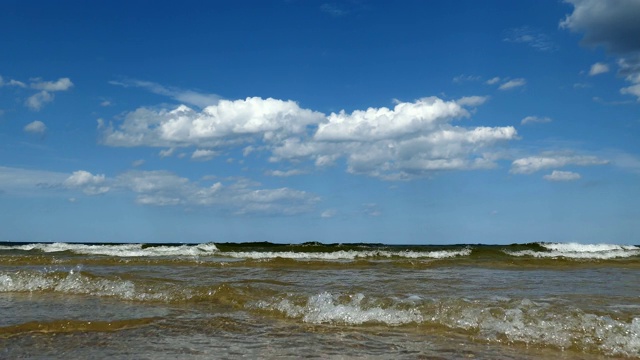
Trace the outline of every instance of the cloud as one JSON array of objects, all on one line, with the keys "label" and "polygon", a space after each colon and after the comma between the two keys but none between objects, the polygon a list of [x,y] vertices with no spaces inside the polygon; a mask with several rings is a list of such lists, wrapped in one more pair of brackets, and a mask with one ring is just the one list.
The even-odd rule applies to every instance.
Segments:
[{"label": "cloud", "polygon": [[523,43],[533,48],[538,51],[551,51],[555,49],[555,45],[549,38],[549,37],[540,31],[526,26],[523,27],[513,28],[506,31],[506,35],[502,41],[514,43]]},{"label": "cloud", "polygon": [[580,174],[574,172],[554,170],[552,173],[544,176],[542,177],[546,180],[553,181],[573,181],[577,180],[581,178]]},{"label": "cloud", "polygon": [[126,193],[133,194],[137,204],[147,206],[164,206],[207,207],[238,215],[253,213],[267,215],[288,215],[314,211],[316,205],[321,199],[317,196],[307,192],[284,187],[271,189],[260,187],[262,185],[243,178],[225,179],[212,183],[208,180],[215,177],[206,177],[201,181],[192,181],[167,171],[151,171],[131,170],[112,178],[82,170],[75,171],[71,174],[6,167],[0,166],[0,190],[32,196],[63,191],[80,191],[89,196],[100,195],[107,196],[112,193]]},{"label": "cloud", "polygon": [[380,108],[370,108],[366,110],[357,110],[349,114],[343,111],[330,114],[327,122],[319,124],[318,129],[314,137],[316,140],[343,141],[350,140],[367,141],[399,137],[412,133],[433,129],[453,118],[468,117],[469,113],[464,107],[453,101],[448,102],[438,98],[424,98],[412,103],[399,103],[392,109],[384,107]]},{"label": "cloud", "polygon": [[636,96],[640,102],[640,37],[636,34],[640,34],[640,2],[636,0],[601,1],[597,0],[565,0],[574,6],[573,12],[560,23],[560,27],[584,34],[582,42],[589,46],[602,46],[609,52],[618,56],[619,75],[632,84],[619,90],[621,94]]},{"label": "cloud", "polygon": [[138,167],[142,166],[145,162],[145,160],[143,159],[138,159],[140,160],[136,160],[132,162],[132,166],[134,167]]},{"label": "cloud", "polygon": [[627,87],[625,87],[620,89],[620,93],[626,95],[633,95],[637,97],[639,102],[640,100],[640,83]]},{"label": "cloud", "polygon": [[619,75],[624,76],[625,80],[633,84],[633,85],[626,87],[620,89],[620,93],[624,95],[633,95],[637,97],[637,101],[640,101],[640,49],[639,51],[639,55],[631,56],[624,58],[618,60],[619,71]]},{"label": "cloud", "polygon": [[308,125],[316,123],[323,118],[322,114],[301,108],[295,102],[278,100],[270,98],[265,99],[255,97],[236,101],[222,100],[216,105],[207,107],[200,112],[183,105],[171,111],[161,110],[157,111],[141,108],[127,115],[123,124],[117,129],[108,129],[104,134],[103,143],[112,146],[148,146],[165,147],[192,146],[215,147],[252,141],[275,141],[279,138],[305,132]]},{"label": "cloud", "polygon": [[[32,110],[39,111],[45,104],[54,101],[54,94],[51,92],[66,91],[74,85],[69,78],[61,78],[54,82],[48,81],[43,81],[39,78],[30,79],[30,89],[40,90],[40,91],[30,96],[25,100],[24,104]],[[22,88],[27,88],[27,85],[23,82],[11,79],[8,83],[0,76],[0,87],[7,86],[14,86]]]},{"label": "cloud", "polygon": [[29,133],[36,134],[43,134],[45,133],[47,129],[46,125],[42,122],[37,120],[28,124],[24,127],[24,131]]},{"label": "cloud", "polygon": [[276,170],[271,170],[266,172],[265,175],[277,177],[287,177],[306,174],[307,172],[301,170],[293,169],[291,170],[286,171]]},{"label": "cloud", "polygon": [[324,211],[319,215],[323,218],[331,218],[337,215],[337,211],[333,209],[329,209]]},{"label": "cloud", "polygon": [[500,82],[501,78],[499,77],[494,77],[486,81],[486,84],[492,85],[497,83]]},{"label": "cloud", "polygon": [[464,107],[465,106],[477,107],[485,103],[489,98],[488,96],[469,96],[467,97],[463,97],[457,100],[456,101],[457,104]]},{"label": "cloud", "polygon": [[162,150],[157,154],[162,158],[169,157],[173,155],[176,149],[172,147],[168,149]]},{"label": "cloud", "polygon": [[604,165],[609,163],[609,161],[594,156],[576,155],[566,155],[560,154],[548,153],[540,156],[534,156],[518,159],[512,162],[512,166],[510,172],[516,174],[530,174],[538,171],[547,169],[560,168],[571,165],[578,166],[587,166]]},{"label": "cloud", "polygon": [[576,32],[584,33],[583,43],[592,46],[602,45],[609,51],[623,54],[640,49],[640,21],[640,3],[636,0],[618,0],[612,1],[590,0],[564,0],[574,6],[573,12],[560,22],[560,27]]},{"label": "cloud", "polygon": [[33,196],[38,193],[50,189],[54,188],[68,177],[68,174],[48,171],[25,169],[0,166],[0,189],[9,193],[18,193],[27,196]]},{"label": "cloud", "polygon": [[110,187],[105,185],[105,175],[94,175],[86,171],[80,170],[72,173],[63,183],[64,186],[71,189],[78,189],[82,190],[85,194],[90,195],[96,195],[103,194],[109,191]]},{"label": "cloud", "polygon": [[362,205],[363,207],[363,213],[368,216],[377,217],[381,215],[382,215],[382,213],[379,209],[377,204],[375,203],[366,203]]},{"label": "cloud", "polygon": [[18,86],[16,87],[26,88],[26,84],[23,84],[25,83],[12,79],[8,81],[10,82],[5,82],[2,76],[0,76],[0,87],[7,86]]},{"label": "cloud", "polygon": [[173,87],[167,87],[153,82],[131,79],[127,79],[120,81],[109,81],[109,84],[125,87],[125,88],[134,87],[142,88],[155,94],[169,97],[179,102],[196,106],[202,108],[217,104],[221,98],[219,95],[213,94],[202,93],[190,90],[185,90]]},{"label": "cloud", "polygon": [[202,161],[206,161],[210,160],[219,154],[218,153],[218,152],[212,150],[204,149],[196,149],[192,154],[191,159],[196,160]]},{"label": "cloud", "polygon": [[437,170],[464,170],[493,168],[495,157],[491,149],[498,142],[516,139],[517,133],[513,127],[482,127],[468,128],[451,124],[455,120],[469,118],[472,112],[467,108],[482,105],[489,98],[481,96],[471,96],[449,101],[433,97],[419,99],[413,102],[397,102],[393,108],[372,108],[350,112],[342,111],[328,115],[299,107],[296,102],[273,99],[249,98],[242,100],[223,100],[198,112],[182,105],[173,110],[154,110],[142,108],[127,114],[120,126],[103,128],[103,144],[111,146],[141,146],[168,147],[159,155],[168,157],[176,147],[191,147],[212,149],[244,147],[244,157],[259,152],[271,152],[270,162],[288,161],[292,162],[311,161],[320,167],[333,165],[339,158],[346,158],[349,172],[389,179],[405,179],[422,176]]},{"label": "cloud", "polygon": [[548,117],[528,116],[521,120],[521,125],[524,125],[534,123],[547,123],[552,122],[552,119]]},{"label": "cloud", "polygon": [[499,88],[501,90],[508,90],[526,85],[526,80],[522,78],[516,78],[518,79],[513,79],[506,82],[500,85]]},{"label": "cloud", "polygon": [[466,75],[462,74],[457,76],[456,75],[453,79],[454,84],[455,83],[472,82],[476,81],[480,81],[482,77],[480,76],[470,75]]},{"label": "cloud", "polygon": [[347,15],[348,11],[346,10],[334,3],[324,3],[320,6],[320,10],[332,16],[333,17],[342,17]]},{"label": "cloud", "polygon": [[583,89],[590,88],[591,86],[590,84],[586,83],[574,83],[573,86],[574,89]]},{"label": "cloud", "polygon": [[141,205],[156,206],[197,206],[214,207],[224,210],[228,210],[236,214],[260,213],[265,214],[294,214],[311,211],[320,198],[306,192],[288,188],[268,189],[258,189],[259,184],[243,179],[230,180],[227,184],[220,181],[204,186],[166,171],[130,171],[119,176],[115,180],[116,186],[129,190],[136,194],[136,202]]},{"label": "cloud", "polygon": [[592,65],[589,71],[589,76],[593,76],[604,73],[609,72],[609,68],[608,64],[600,63],[599,62]]},{"label": "cloud", "polygon": [[30,83],[30,87],[34,89],[51,92],[61,91],[65,91],[69,89],[74,86],[74,85],[69,78],[59,78],[56,82],[46,81],[41,81],[40,79],[36,79]]},{"label": "cloud", "polygon": [[41,91],[31,96],[25,101],[25,105],[31,109],[31,110],[38,111],[47,103],[54,101],[54,95],[46,91]]}]

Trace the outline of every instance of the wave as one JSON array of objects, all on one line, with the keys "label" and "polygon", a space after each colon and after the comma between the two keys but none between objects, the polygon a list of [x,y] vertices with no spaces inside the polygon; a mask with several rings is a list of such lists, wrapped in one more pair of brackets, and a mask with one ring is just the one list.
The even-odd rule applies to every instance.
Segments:
[{"label": "wave", "polygon": [[410,309],[406,310],[391,308],[385,308],[378,306],[365,307],[363,303],[364,295],[359,293],[354,295],[346,296],[347,302],[341,304],[341,296],[325,292],[308,297],[307,305],[297,305],[288,299],[283,299],[274,303],[263,301],[258,302],[254,306],[261,309],[272,309],[283,313],[290,317],[296,318],[301,317],[304,322],[313,323],[337,323],[351,325],[357,325],[374,322],[392,325],[398,325],[410,323],[419,323],[423,321],[423,317],[417,309]]},{"label": "wave", "polygon": [[[304,260],[330,262],[334,261],[377,260],[449,259],[479,261],[493,261],[497,263],[511,261],[515,258],[587,260],[610,260],[640,257],[640,247],[629,245],[562,243],[540,243],[501,245],[445,245],[441,246],[425,245],[342,244],[325,244],[315,243],[293,244],[276,244],[265,242],[253,243],[159,244],[90,244],[68,243],[0,244],[0,250],[3,254],[15,252],[19,255],[28,256],[36,262],[35,254],[45,256],[56,255],[69,255],[68,260],[78,255],[120,258],[157,258],[163,261],[176,260],[208,259],[216,261],[259,260]],[[62,256],[56,259],[61,262]],[[25,256],[24,261],[29,261]],[[17,261],[14,255],[13,261]]]},{"label": "wave", "polygon": [[[636,356],[640,351],[640,318],[634,308],[623,307],[591,313],[573,306],[569,303],[546,299],[532,300],[524,298],[489,298],[431,297],[408,294],[373,295],[362,292],[345,292],[325,291],[309,294],[292,292],[291,283],[260,280],[233,281],[197,286],[189,282],[178,282],[145,278],[126,278],[93,274],[79,268],[63,271],[22,270],[13,272],[0,272],[0,293],[28,293],[32,296],[46,296],[51,292],[63,295],[101,297],[146,303],[179,303],[220,305],[245,311],[258,312],[263,316],[276,316],[311,324],[329,324],[353,326],[383,325],[388,326],[416,326],[419,331],[429,332],[441,329],[488,342],[548,346],[588,353],[595,352],[619,356]],[[40,331],[28,328],[7,328],[5,332]],[[43,329],[50,332],[56,329]]]},{"label": "wave", "polygon": [[290,296],[275,298],[270,301],[259,301],[248,306],[263,311],[270,311],[308,323],[345,325],[382,324],[393,326],[415,324],[425,331],[443,327],[487,342],[548,346],[564,350],[574,350],[580,352],[597,352],[609,355],[636,357],[640,351],[640,317],[632,317],[625,320],[605,315],[587,313],[579,309],[567,306],[561,307],[540,301],[536,302],[528,299],[497,299],[489,300],[445,299],[426,299],[413,295],[400,299],[382,299],[368,298],[362,294],[342,294],[324,292],[302,299]]},{"label": "wave", "polygon": [[522,250],[518,251],[502,250],[509,255],[519,257],[554,258],[583,259],[603,260],[634,257],[640,255],[640,247],[628,245],[600,244],[559,243],[538,243],[544,251],[530,250]]},{"label": "wave", "polygon": [[66,252],[82,255],[99,255],[119,257],[147,257],[170,256],[203,256],[212,255],[218,252],[218,248],[213,244],[185,245],[176,246],[139,244],[121,244],[97,245],[62,243],[38,243],[36,244],[28,244],[16,246],[0,246],[0,250],[9,250],[38,251],[47,253]]},{"label": "wave", "polygon": [[399,258],[418,259],[423,258],[436,259],[440,259],[465,256],[469,256],[472,252],[469,248],[461,250],[423,251],[379,251],[365,250],[361,251],[353,250],[343,250],[328,252],[296,252],[290,251],[268,252],[251,251],[247,252],[226,252],[221,255],[235,258],[252,259],[271,259],[278,258],[300,260],[349,260],[375,258]]}]

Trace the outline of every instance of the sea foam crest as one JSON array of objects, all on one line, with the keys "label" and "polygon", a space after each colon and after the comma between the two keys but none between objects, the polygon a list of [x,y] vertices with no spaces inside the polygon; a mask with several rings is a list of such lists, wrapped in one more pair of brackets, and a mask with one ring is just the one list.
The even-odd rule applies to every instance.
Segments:
[{"label": "sea foam crest", "polygon": [[541,258],[557,258],[586,259],[598,259],[603,260],[610,259],[631,257],[640,255],[640,247],[628,245],[602,244],[557,243],[541,243],[540,245],[548,251],[535,251],[531,250],[513,251],[504,250],[505,253],[514,256],[527,256]]},{"label": "sea foam crest", "polygon": [[336,323],[352,325],[357,325],[365,323],[382,323],[390,325],[399,325],[409,323],[419,323],[423,321],[422,316],[417,309],[402,310],[404,309],[384,308],[377,306],[366,306],[363,301],[365,296],[359,293],[354,295],[348,296],[348,301],[344,302],[343,296],[338,295],[327,292],[323,292],[316,295],[310,296],[307,301],[306,305],[301,306],[293,303],[287,299],[283,299],[278,302],[272,303],[262,301],[257,304],[257,308],[279,311],[290,317],[297,318],[301,317],[304,322],[317,324],[324,323]]},{"label": "sea foam crest", "polygon": [[344,250],[329,252],[293,252],[289,251],[277,252],[259,252],[255,251],[241,252],[229,252],[221,253],[221,255],[237,258],[252,259],[269,259],[278,258],[300,260],[350,260],[370,258],[401,258],[418,259],[422,258],[431,259],[441,259],[471,255],[471,249],[462,249],[462,250],[418,252],[419,251],[370,251]]},{"label": "sea foam crest", "polygon": [[217,247],[213,244],[186,245],[176,246],[151,246],[145,247],[141,244],[94,245],[63,243],[56,243],[46,244],[29,244],[12,247],[4,246],[0,248],[2,250],[7,250],[40,251],[48,253],[69,251],[77,254],[86,255],[101,255],[119,257],[146,257],[169,256],[201,256],[212,255],[218,251]]},{"label": "sea foam crest", "polygon": [[523,299],[521,300],[508,300],[491,303],[453,300],[439,306],[432,316],[424,316],[430,321],[455,329],[471,330],[489,342],[516,342],[552,346],[562,349],[575,348],[583,353],[596,351],[609,355],[637,356],[640,352],[640,317],[635,317],[626,322],[606,315],[589,314],[574,308],[557,308],[544,303]]},{"label": "sea foam crest", "polygon": [[68,294],[114,297],[125,300],[148,301],[168,301],[178,298],[189,298],[191,294],[180,289],[167,289],[152,287],[141,288],[133,282],[128,280],[100,278],[83,274],[79,269],[72,269],[67,274],[23,271],[8,273],[0,273],[0,293],[7,292],[52,292]]}]

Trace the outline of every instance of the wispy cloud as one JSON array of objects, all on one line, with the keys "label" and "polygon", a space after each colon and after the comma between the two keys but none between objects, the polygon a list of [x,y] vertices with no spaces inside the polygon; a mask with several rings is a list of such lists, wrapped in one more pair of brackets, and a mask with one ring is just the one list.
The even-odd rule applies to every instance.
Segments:
[{"label": "wispy cloud", "polygon": [[594,76],[600,74],[606,73],[610,70],[608,65],[604,63],[599,63],[599,62],[592,65],[589,71],[589,76]]},{"label": "wispy cloud", "polygon": [[544,180],[555,181],[573,181],[577,180],[581,178],[580,174],[574,172],[568,171],[563,171],[555,170],[551,172],[553,173],[543,176]]},{"label": "wispy cloud", "polygon": [[335,3],[323,3],[320,7],[321,11],[330,15],[333,17],[341,17],[345,16],[350,12],[346,10],[346,9]]},{"label": "wispy cloud", "polygon": [[530,174],[547,169],[558,169],[567,166],[592,166],[609,164],[608,160],[602,159],[595,156],[585,155],[575,155],[556,153],[545,153],[541,155],[517,159],[513,161],[510,172],[516,174]]},{"label": "wispy cloud", "polygon": [[2,76],[0,76],[0,87],[7,86],[15,86],[23,88],[25,88],[27,87],[25,83],[12,79],[7,82],[6,80],[5,82]]},{"label": "wispy cloud", "polygon": [[546,52],[555,50],[556,46],[547,35],[540,31],[524,25],[523,27],[513,28],[506,31],[503,41],[513,43],[521,43],[529,46],[538,51],[542,51]]},{"label": "wispy cloud", "polygon": [[455,83],[472,82],[479,81],[483,78],[482,77],[477,75],[469,75],[461,74],[453,78],[453,82]]},{"label": "wispy cloud", "polygon": [[552,122],[552,119],[548,117],[528,116],[521,120],[521,125],[524,125],[534,123],[547,123]]},{"label": "wispy cloud", "polygon": [[486,81],[486,84],[492,85],[497,83],[500,82],[501,78],[499,77],[494,77]]},{"label": "wispy cloud", "polygon": [[272,170],[265,172],[265,175],[277,177],[287,177],[299,175],[307,174],[307,172],[300,170],[295,169],[291,169],[291,170],[284,171],[278,170]]},{"label": "wispy cloud", "polygon": [[503,90],[508,90],[526,85],[526,80],[522,78],[519,78],[515,79],[509,80],[500,85],[498,89]]},{"label": "wispy cloud", "polygon": [[221,98],[218,94],[214,94],[197,92],[192,90],[185,90],[178,88],[164,86],[154,82],[132,79],[124,79],[126,80],[114,81],[109,81],[109,84],[127,88],[132,87],[141,88],[158,95],[166,96],[182,103],[196,106],[200,108],[204,108],[212,105],[216,105]]}]

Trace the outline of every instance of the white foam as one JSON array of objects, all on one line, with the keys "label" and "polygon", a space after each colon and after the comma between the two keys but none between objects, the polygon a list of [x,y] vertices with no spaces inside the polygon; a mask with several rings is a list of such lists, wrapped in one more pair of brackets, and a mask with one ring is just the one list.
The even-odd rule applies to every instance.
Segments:
[{"label": "white foam", "polygon": [[476,332],[479,337],[491,342],[517,342],[547,346],[552,346],[562,349],[575,348],[584,352],[598,351],[607,355],[628,356],[636,357],[640,352],[640,317],[635,317],[629,322],[613,319],[609,316],[585,313],[578,309],[564,308],[553,308],[549,304],[533,302],[527,299],[517,301],[504,301],[492,304],[468,302],[453,302],[440,306],[429,320],[453,328]]},{"label": "white foam", "polygon": [[149,286],[146,290],[138,288],[133,282],[128,280],[96,278],[85,275],[75,268],[64,275],[44,272],[28,272],[0,273],[0,293],[5,292],[44,292],[48,291],[67,294],[71,294],[115,297],[121,299],[143,301],[147,300],[156,301],[169,301],[176,297],[189,298],[189,293],[173,293],[165,289],[154,289]]},{"label": "white foam", "polygon": [[543,243],[539,245],[549,250],[547,251],[535,251],[531,250],[513,251],[503,250],[507,255],[522,257],[524,256],[540,258],[560,258],[583,259],[597,259],[602,260],[631,257],[640,255],[640,248],[635,246],[627,245],[601,244],[556,243]]},{"label": "white foam", "polygon": [[258,303],[257,307],[265,309],[271,309],[279,311],[290,317],[302,317],[304,322],[317,324],[324,323],[336,323],[352,325],[357,325],[365,323],[382,323],[390,325],[399,325],[409,323],[419,323],[423,321],[422,315],[415,309],[407,310],[388,308],[384,308],[377,306],[367,306],[363,305],[364,295],[360,294],[351,295],[348,302],[341,301],[340,296],[326,292],[309,297],[306,305],[302,306],[294,304],[287,299],[283,299],[278,302],[272,304],[264,301]]},{"label": "white foam", "polygon": [[47,253],[69,251],[77,254],[88,255],[102,255],[118,257],[147,257],[170,256],[201,256],[212,255],[218,252],[217,247],[213,244],[188,245],[174,246],[148,246],[143,248],[143,244],[126,244],[104,245],[93,245],[62,243],[52,243],[50,244],[30,244],[12,247],[4,246],[0,249],[5,250],[17,250],[30,251],[35,250]]},{"label": "white foam", "polygon": [[441,259],[471,255],[471,249],[463,249],[461,250],[420,252],[414,251],[370,251],[344,250],[329,252],[259,252],[255,251],[241,252],[229,252],[221,253],[221,255],[237,258],[254,259],[270,259],[277,258],[301,260],[350,260],[370,258],[392,258],[396,257],[400,258],[421,259]]}]

